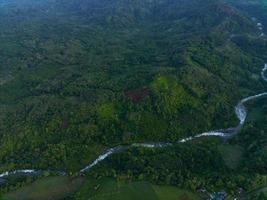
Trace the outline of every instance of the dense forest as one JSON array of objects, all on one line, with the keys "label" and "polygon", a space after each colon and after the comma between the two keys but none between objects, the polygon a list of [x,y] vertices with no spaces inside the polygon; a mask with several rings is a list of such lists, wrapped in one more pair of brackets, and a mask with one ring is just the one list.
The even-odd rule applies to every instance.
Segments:
[{"label": "dense forest", "polygon": [[[73,176],[87,163],[95,159],[103,150],[121,144],[130,144],[136,142],[176,142],[183,138],[211,130],[235,126],[238,122],[234,112],[234,106],[244,97],[256,94],[267,89],[267,85],[261,78],[260,74],[263,66],[267,59],[267,41],[264,28],[267,24],[266,1],[180,0],[43,0],[0,1],[0,164],[0,172],[17,169],[41,169],[54,171],[62,170]],[[247,105],[253,114],[241,132],[229,140],[220,139],[215,137],[201,139],[160,149],[131,148],[127,151],[113,155],[86,173],[88,177],[109,177],[131,181],[146,180],[156,184],[167,184],[194,191],[204,188],[209,191],[217,191],[222,189],[234,196],[238,194],[239,190],[248,191],[267,184],[267,122],[266,98]],[[8,181],[0,181],[0,191],[7,192],[36,179],[36,177],[10,177]],[[78,193],[68,198],[83,199]]]}]

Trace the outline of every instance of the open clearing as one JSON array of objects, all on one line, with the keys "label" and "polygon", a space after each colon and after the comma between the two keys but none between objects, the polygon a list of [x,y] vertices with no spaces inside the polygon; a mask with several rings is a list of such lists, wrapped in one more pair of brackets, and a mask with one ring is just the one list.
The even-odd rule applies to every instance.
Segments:
[{"label": "open clearing", "polygon": [[243,148],[237,145],[231,145],[227,144],[229,145],[220,145],[219,147],[219,151],[220,151],[222,155],[226,165],[231,169],[236,169],[239,165],[242,159],[243,153]]},{"label": "open clearing", "polygon": [[195,200],[200,199],[196,194],[170,186],[159,186],[153,185],[148,182],[141,181],[139,182],[132,182],[128,183],[124,181],[117,181],[113,179],[107,178],[103,178],[99,180],[88,180],[86,183],[77,195],[78,199],[83,200],[132,200],[142,199],[143,200]]},{"label": "open clearing", "polygon": [[55,200],[58,199],[62,199],[68,196],[73,193],[83,184],[84,180],[85,179],[80,177],[78,178],[71,179],[67,177],[46,177],[48,178],[43,178],[39,180],[38,180],[31,184],[21,188],[15,191],[13,191],[3,196],[3,200],[46,200],[51,199]]}]

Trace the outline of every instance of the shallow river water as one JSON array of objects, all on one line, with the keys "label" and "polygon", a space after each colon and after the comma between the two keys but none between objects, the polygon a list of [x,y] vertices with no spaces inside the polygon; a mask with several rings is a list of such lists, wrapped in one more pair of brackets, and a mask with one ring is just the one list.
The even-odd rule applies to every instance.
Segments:
[{"label": "shallow river water", "polygon": [[[102,153],[94,160],[83,167],[79,172],[83,173],[107,158],[108,157],[115,153],[118,153],[126,150],[132,147],[155,148],[162,148],[180,143],[184,143],[201,137],[216,136],[226,138],[232,136],[240,131],[244,124],[246,120],[247,114],[247,110],[245,104],[250,101],[260,98],[267,95],[267,91],[259,94],[247,97],[239,101],[235,108],[235,114],[239,120],[239,124],[235,127],[227,128],[229,129],[214,130],[207,132],[202,133],[194,136],[182,139],[174,143],[160,142],[155,143],[151,142],[147,143],[135,143],[128,145],[119,145],[115,147],[107,149]],[[0,174],[0,179],[11,175],[21,174],[28,175],[34,175],[39,174],[46,171],[50,171],[51,170],[29,169],[17,169],[19,170],[7,171]],[[267,70],[267,63],[262,70],[261,75],[263,80],[267,82],[267,77],[266,79],[265,73]],[[56,173],[63,175],[68,174],[63,171],[57,171]]]}]

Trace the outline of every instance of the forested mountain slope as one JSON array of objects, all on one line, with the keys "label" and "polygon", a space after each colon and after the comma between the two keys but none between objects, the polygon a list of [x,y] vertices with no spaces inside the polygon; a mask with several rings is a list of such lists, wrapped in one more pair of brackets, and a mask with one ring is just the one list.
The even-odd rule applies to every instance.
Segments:
[{"label": "forested mountain slope", "polygon": [[[60,169],[75,172],[105,149],[120,144],[149,141],[163,141],[171,142],[209,130],[234,126],[237,122],[233,108],[241,98],[262,91],[266,88],[260,76],[261,69],[266,59],[267,45],[265,36],[259,37],[261,33],[253,17],[267,25],[266,18],[263,11],[254,14],[251,6],[240,1],[202,0],[71,0],[15,1],[0,1],[0,159],[0,171],[23,168]],[[203,145],[203,153],[209,154],[209,147]],[[198,156],[198,151],[192,153],[186,149],[193,156]],[[179,152],[181,147],[177,147],[175,152]]]},{"label": "forested mountain slope", "polygon": [[[32,4],[28,7],[19,3],[10,7],[3,7],[1,14],[1,59],[1,114],[1,159],[10,167],[15,166],[66,167],[73,169],[94,156],[99,149],[119,143],[134,141],[175,141],[182,137],[194,134],[214,128],[219,128],[234,123],[233,107],[239,98],[262,88],[259,83],[259,67],[263,62],[260,57],[255,57],[241,48],[230,38],[234,35],[248,35],[252,38],[257,36],[255,24],[236,9],[223,2],[217,1],[208,1],[204,3],[200,1],[118,1],[63,1]],[[6,169],[5,164],[0,167]]]}]

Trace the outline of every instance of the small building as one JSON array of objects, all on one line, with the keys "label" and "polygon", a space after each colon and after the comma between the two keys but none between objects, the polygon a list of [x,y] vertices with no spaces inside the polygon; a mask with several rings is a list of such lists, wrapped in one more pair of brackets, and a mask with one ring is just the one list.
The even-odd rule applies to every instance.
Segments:
[{"label": "small building", "polygon": [[210,199],[208,200],[223,200],[227,197],[227,193],[225,191],[221,191],[219,192],[214,192],[210,193]]}]

